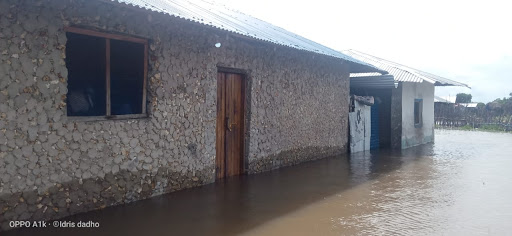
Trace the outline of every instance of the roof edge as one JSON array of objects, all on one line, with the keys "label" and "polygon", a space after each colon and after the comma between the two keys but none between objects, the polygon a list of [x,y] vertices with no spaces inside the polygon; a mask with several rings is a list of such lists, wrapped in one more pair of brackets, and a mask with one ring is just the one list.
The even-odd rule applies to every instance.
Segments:
[{"label": "roof edge", "polygon": [[[365,62],[368,60],[375,63],[367,62],[379,68],[383,66],[397,69],[415,76],[417,81],[403,81],[397,80],[400,82],[405,82],[420,83],[425,81],[435,85],[433,86],[456,86],[472,88],[466,84],[449,79],[424,71],[413,68],[396,62],[391,61],[375,56],[361,52],[357,50],[352,49],[344,50],[342,52],[350,56],[356,55],[356,58]],[[357,57],[365,58],[364,60]]]},{"label": "roof edge", "polygon": [[[182,6],[178,3],[171,1],[153,2],[153,0],[98,0],[100,1],[146,11],[158,13],[185,20],[205,26],[261,41],[270,44],[283,46],[301,51],[305,51],[338,59],[349,62],[354,71],[388,73],[370,64],[357,59],[343,53],[275,25],[234,9],[231,9],[222,4],[222,6],[215,2],[202,0],[200,4],[196,2],[185,1],[192,5],[197,5],[198,8],[204,8],[204,4],[210,4],[213,8],[218,7],[222,8],[219,15],[215,12],[209,12],[211,22],[201,16],[198,18],[197,14],[201,14],[201,11],[195,12],[186,6]],[[238,17],[245,16],[250,20],[254,20],[255,24],[243,23]],[[218,24],[218,21],[223,21],[223,24]],[[232,16],[231,13],[237,13]],[[245,26],[245,30],[238,30],[244,28]],[[231,25],[225,23],[232,23]]]}]

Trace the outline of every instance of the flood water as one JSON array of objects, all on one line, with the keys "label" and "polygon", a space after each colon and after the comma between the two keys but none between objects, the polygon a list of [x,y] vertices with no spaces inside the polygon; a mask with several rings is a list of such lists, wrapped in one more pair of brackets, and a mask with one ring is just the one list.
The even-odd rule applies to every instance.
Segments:
[{"label": "flood water", "polygon": [[49,229],[43,230],[27,229],[3,232],[7,235],[227,235],[512,235],[512,134],[460,131],[436,130],[436,143],[396,152],[382,151],[330,158],[260,174],[231,179],[225,182],[182,191],[127,205],[107,208],[103,210],[81,214],[65,219],[74,222],[90,220],[101,223],[98,229]]}]

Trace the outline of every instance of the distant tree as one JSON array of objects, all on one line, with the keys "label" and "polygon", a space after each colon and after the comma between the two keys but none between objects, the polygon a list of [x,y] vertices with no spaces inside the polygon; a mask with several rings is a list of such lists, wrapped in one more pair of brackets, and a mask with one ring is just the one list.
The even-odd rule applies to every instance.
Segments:
[{"label": "distant tree", "polygon": [[496,98],[493,102],[489,102],[487,105],[487,107],[491,110],[500,110],[502,107],[502,101],[499,97],[497,100]]},{"label": "distant tree", "polygon": [[464,93],[460,93],[456,95],[456,103],[471,103],[472,97],[472,96],[473,95]]},{"label": "distant tree", "polygon": [[[455,106],[450,110],[446,111],[444,115],[443,114],[444,119],[457,121],[458,120],[462,120],[479,125],[484,124],[512,125],[512,93],[510,93],[508,97],[498,98],[493,101],[487,103],[487,104],[479,102],[476,109],[466,109],[460,106]],[[461,93],[456,95],[456,103],[468,103],[472,102],[472,95],[470,94]],[[502,129],[507,129],[504,125]]]}]

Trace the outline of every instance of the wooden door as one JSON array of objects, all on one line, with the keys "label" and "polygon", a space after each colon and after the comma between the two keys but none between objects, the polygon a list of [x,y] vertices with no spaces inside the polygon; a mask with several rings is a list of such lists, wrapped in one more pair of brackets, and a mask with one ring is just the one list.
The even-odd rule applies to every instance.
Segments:
[{"label": "wooden door", "polygon": [[216,179],[243,174],[244,165],[243,161],[244,139],[244,101],[245,85],[243,77],[241,74],[218,72],[217,81],[217,118],[216,141]]}]

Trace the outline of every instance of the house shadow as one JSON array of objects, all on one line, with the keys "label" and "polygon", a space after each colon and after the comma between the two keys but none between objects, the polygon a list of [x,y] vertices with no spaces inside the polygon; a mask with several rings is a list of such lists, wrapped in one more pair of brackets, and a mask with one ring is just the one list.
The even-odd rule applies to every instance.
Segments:
[{"label": "house shadow", "polygon": [[264,173],[233,178],[200,187],[180,191],[128,204],[110,207],[100,210],[70,216],[57,221],[80,222],[99,222],[98,228],[60,228],[49,227],[43,228],[26,228],[2,232],[4,236],[23,235],[211,235],[235,235],[243,233],[279,217],[352,188],[398,169],[424,157],[433,155],[433,144],[427,144],[401,151],[381,150],[356,154],[337,156],[309,162]]}]

